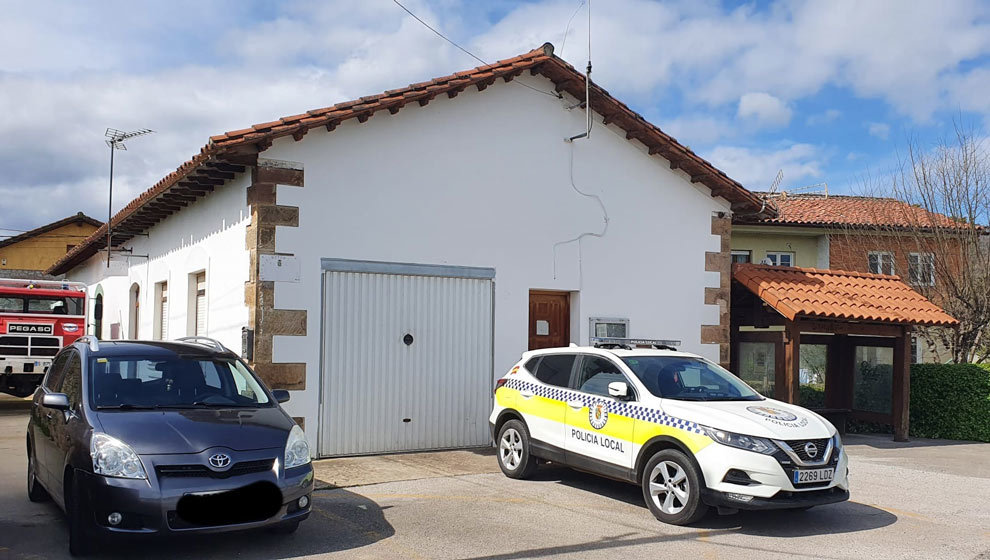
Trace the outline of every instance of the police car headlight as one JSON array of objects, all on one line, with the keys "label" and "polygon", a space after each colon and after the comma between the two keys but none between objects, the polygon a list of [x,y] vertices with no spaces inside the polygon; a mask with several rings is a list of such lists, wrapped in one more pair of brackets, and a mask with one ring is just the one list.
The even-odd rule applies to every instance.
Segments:
[{"label": "police car headlight", "polygon": [[704,426],[700,426],[709,437],[721,444],[762,454],[771,455],[777,451],[777,447],[767,439],[759,437],[739,434]]},{"label": "police car headlight", "polygon": [[841,450],[843,445],[842,442],[841,438],[838,432],[833,436],[833,445],[835,450],[837,451]]},{"label": "police car headlight", "polygon": [[94,433],[91,438],[91,455],[93,463],[93,473],[110,477],[137,479],[147,479],[146,471],[139,457],[130,446],[117,439],[102,433]]},{"label": "police car headlight", "polygon": [[284,468],[287,469],[304,465],[310,462],[310,451],[303,431],[298,425],[294,425],[290,431],[286,444],[284,462]]}]

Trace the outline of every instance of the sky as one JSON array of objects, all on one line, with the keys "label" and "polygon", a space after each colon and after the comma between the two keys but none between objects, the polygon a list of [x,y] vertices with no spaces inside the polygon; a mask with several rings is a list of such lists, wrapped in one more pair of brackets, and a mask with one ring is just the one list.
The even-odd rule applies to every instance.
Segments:
[{"label": "sky", "polygon": [[[391,0],[203,0],[70,2],[1,0],[5,31],[0,37],[0,229],[7,236],[80,212],[106,219],[109,154],[104,129],[153,129],[156,133],[130,141],[114,162],[114,212],[197,152],[213,135],[475,67],[479,63],[422,26]],[[593,0],[591,10],[593,80],[751,190],[766,190],[780,171],[784,190],[827,182],[830,193],[861,193],[864,178],[889,171],[904,155],[908,141],[926,146],[952,134],[955,123],[986,133],[990,118],[990,1],[816,1],[756,2]],[[551,41],[558,55],[582,69],[588,58],[588,4],[579,0],[400,0],[410,10],[484,61],[510,58]]]}]

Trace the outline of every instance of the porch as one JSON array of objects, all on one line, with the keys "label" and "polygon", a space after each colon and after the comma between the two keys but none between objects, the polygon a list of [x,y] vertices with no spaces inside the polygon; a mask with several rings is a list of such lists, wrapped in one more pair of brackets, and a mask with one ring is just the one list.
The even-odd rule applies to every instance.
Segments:
[{"label": "porch", "polygon": [[854,420],[891,425],[895,441],[906,441],[909,433],[910,367],[912,360],[911,330],[915,325],[953,327],[959,322],[896,277],[853,272],[743,264],[735,264],[733,268],[730,327],[732,371],[763,394],[785,402],[800,404],[802,385],[824,390],[824,402],[809,405],[840,426],[846,417]]}]

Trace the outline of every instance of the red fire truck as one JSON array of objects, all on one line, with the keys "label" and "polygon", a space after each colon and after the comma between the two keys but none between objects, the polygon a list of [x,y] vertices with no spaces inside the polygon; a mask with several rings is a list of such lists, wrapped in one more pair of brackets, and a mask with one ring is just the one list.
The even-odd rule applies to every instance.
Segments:
[{"label": "red fire truck", "polygon": [[79,283],[55,281],[0,279],[0,391],[20,397],[32,394],[39,384],[54,355],[65,345],[70,344],[86,332],[86,285]]}]

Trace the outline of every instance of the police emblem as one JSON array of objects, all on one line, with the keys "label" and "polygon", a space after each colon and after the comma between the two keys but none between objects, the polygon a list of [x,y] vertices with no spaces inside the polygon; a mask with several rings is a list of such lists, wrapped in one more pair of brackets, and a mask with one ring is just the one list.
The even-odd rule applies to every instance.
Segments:
[{"label": "police emblem", "polygon": [[589,409],[589,421],[592,427],[599,430],[603,428],[606,424],[608,419],[608,413],[606,404],[602,402],[598,402],[593,404]]},{"label": "police emblem", "polygon": [[786,422],[790,422],[797,420],[797,416],[787,411],[771,407],[757,406],[747,407],[747,410],[755,414],[760,415],[775,420]]}]

